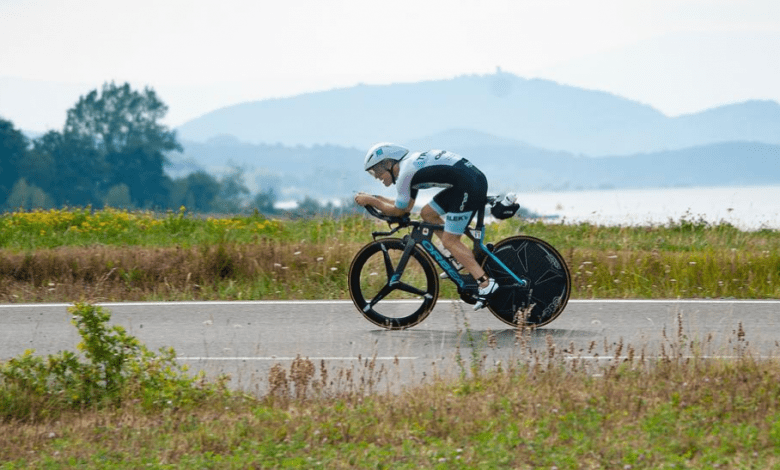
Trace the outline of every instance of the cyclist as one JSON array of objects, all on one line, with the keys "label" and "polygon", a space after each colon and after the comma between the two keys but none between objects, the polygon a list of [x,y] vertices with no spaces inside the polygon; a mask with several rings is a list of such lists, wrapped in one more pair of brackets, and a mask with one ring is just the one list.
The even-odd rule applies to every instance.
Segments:
[{"label": "cyclist", "polygon": [[397,196],[395,200],[380,196],[357,193],[354,201],[361,206],[370,205],[390,216],[405,216],[411,212],[419,189],[438,187],[446,188],[434,196],[433,200],[422,208],[421,217],[426,222],[445,226],[443,232],[437,232],[442,244],[452,255],[478,282],[478,301],[474,307],[475,311],[484,307],[487,300],[498,288],[496,281],[488,277],[475,258],[473,253],[460,239],[476,212],[486,204],[487,180],[483,173],[465,158],[452,152],[440,150],[412,153],[404,147],[390,143],[380,143],[373,146],[365,156],[364,169],[386,186],[397,184]]}]

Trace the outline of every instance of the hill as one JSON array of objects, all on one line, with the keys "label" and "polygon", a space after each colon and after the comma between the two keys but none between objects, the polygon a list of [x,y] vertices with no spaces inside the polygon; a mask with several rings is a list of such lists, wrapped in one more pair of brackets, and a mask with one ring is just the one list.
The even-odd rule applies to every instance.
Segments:
[{"label": "hill", "polygon": [[458,77],[454,79],[386,85],[359,85],[354,87],[240,104],[219,109],[184,124],[176,130],[183,141],[202,142],[220,135],[232,135],[245,142],[297,146],[331,145],[364,149],[377,141],[410,142],[454,129],[465,129],[523,143],[535,147],[591,156],[613,156],[665,151],[732,141],[751,141],[780,144],[780,104],[772,101],[752,101],[724,106],[691,115],[668,117],[649,106],[608,93],[562,85],[548,80],[526,79],[507,73],[500,72],[491,75]]},{"label": "hill", "polygon": [[[408,142],[412,149],[446,148],[465,155],[486,172],[493,192],[512,191],[581,189],[780,184],[780,146],[753,142],[729,142],[698,146],[675,150],[596,158],[563,151],[550,151],[521,142],[472,131],[451,130]],[[186,162],[212,172],[219,172],[231,165],[244,167],[248,185],[254,193],[272,188],[283,198],[300,199],[305,196],[340,199],[360,190],[376,192],[383,189],[362,170],[363,149],[340,146],[289,146],[245,143],[233,137],[222,136],[203,143],[184,141],[184,156],[178,161],[181,166]]]}]

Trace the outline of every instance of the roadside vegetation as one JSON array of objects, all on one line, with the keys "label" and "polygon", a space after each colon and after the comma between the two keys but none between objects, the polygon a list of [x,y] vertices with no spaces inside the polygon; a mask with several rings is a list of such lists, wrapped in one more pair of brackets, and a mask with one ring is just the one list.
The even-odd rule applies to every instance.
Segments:
[{"label": "roadside vegetation", "polygon": [[[671,468],[780,468],[780,361],[754,355],[741,325],[724,344],[684,331],[681,317],[676,331],[665,334],[660,357],[646,355],[642,345],[593,343],[586,349],[562,348],[547,336],[546,347],[536,350],[530,336],[544,333],[518,329],[515,336],[516,360],[498,365],[484,361],[495,338],[471,334],[466,324],[455,376],[429,377],[423,384],[398,390],[393,381],[401,372],[402,363],[380,366],[369,356],[354,367],[335,372],[304,357],[271,368],[262,397],[227,388],[227,377],[209,381],[180,365],[172,348],[151,351],[119,326],[109,326],[110,312],[94,304],[106,300],[175,299],[270,299],[348,298],[344,279],[352,256],[382,224],[362,216],[305,220],[270,220],[260,215],[223,218],[194,216],[183,210],[162,214],[140,211],[73,209],[8,213],[0,218],[0,302],[76,301],[69,311],[82,340],[74,349],[43,357],[30,350],[0,361],[0,469],[57,468],[601,468],[642,469]],[[491,226],[487,237],[494,241],[519,232],[545,239],[565,255],[573,276],[573,298],[777,298],[780,293],[780,238],[775,230],[745,232],[729,226],[684,219],[653,227],[604,227],[522,221],[515,219]]]},{"label": "roadside vegetation", "polygon": [[[292,220],[269,219],[260,214],[231,217],[203,217],[190,214],[184,209],[162,213],[111,209],[91,210],[87,208],[6,213],[0,217],[0,302],[14,302],[87,300],[91,301],[217,299],[347,299],[346,272],[355,253],[371,239],[370,231],[386,228],[385,224],[362,215]],[[728,224],[713,225],[689,218],[662,225],[642,227],[608,227],[586,224],[574,225],[514,219],[489,226],[487,236],[489,242],[520,233],[542,238],[557,248],[567,261],[573,277],[572,298],[720,298],[756,299],[780,297],[780,234],[777,230],[742,231]],[[442,282],[442,296],[456,299],[457,295],[450,282]]]},{"label": "roadside vegetation", "polygon": [[[391,392],[389,385],[400,364],[380,368],[371,357],[334,377],[323,364],[299,357],[287,367],[273,366],[268,377],[269,393],[260,397],[229,390],[221,380],[209,384],[200,376],[190,376],[176,363],[174,350],[150,351],[119,327],[108,327],[109,312],[88,304],[76,304],[70,309],[82,339],[78,354],[63,352],[43,358],[29,351],[0,365],[0,469],[59,468],[541,468],[571,469],[596,468],[646,469],[669,468],[777,468],[780,461],[780,364],[777,359],[758,359],[750,353],[747,336],[741,327],[725,345],[715,346],[711,338],[688,337],[679,318],[676,335],[667,336],[660,357],[646,357],[643,349],[623,344],[591,344],[587,350],[559,349],[549,337],[545,349],[533,349],[529,331],[516,331],[516,361],[490,367],[484,360],[492,338],[466,334],[469,353],[459,357],[460,378],[434,377],[417,386]],[[604,362],[588,360],[594,355],[604,356]]]}]

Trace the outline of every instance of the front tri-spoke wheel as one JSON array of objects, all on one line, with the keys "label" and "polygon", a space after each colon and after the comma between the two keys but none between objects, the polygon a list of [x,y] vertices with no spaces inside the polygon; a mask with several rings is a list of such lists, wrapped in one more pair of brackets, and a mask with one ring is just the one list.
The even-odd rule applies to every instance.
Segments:
[{"label": "front tri-spoke wheel", "polygon": [[559,316],[565,307],[569,298],[571,287],[570,273],[562,256],[550,245],[542,240],[527,236],[515,236],[503,240],[495,245],[493,252],[509,269],[526,282],[525,286],[519,287],[514,278],[488,256],[485,260],[483,266],[487,274],[499,283],[500,289],[489,299],[488,308],[496,317],[508,324],[515,326],[541,326],[549,323]]},{"label": "front tri-spoke wheel", "polygon": [[375,240],[361,249],[353,259],[349,273],[349,290],[353,302],[366,319],[381,327],[391,329],[401,329],[413,326],[424,320],[432,310],[436,302],[439,291],[438,277],[432,261],[419,247],[415,246],[400,277],[394,280],[392,279],[406,246],[402,240],[395,238]]}]

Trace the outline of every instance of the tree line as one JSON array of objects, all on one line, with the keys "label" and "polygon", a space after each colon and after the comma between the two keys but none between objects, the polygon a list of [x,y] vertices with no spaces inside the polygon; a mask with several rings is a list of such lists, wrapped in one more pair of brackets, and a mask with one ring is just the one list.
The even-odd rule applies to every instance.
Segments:
[{"label": "tree line", "polygon": [[[191,211],[233,213],[257,210],[267,215],[277,213],[275,208],[276,196],[271,187],[251,199],[240,168],[218,178],[204,171],[199,171],[174,180],[164,172],[169,152],[184,151],[174,132],[160,123],[169,109],[149,87],[141,91],[133,90],[129,84],[117,85],[112,82],[81,97],[74,107],[67,111],[67,118],[62,131],[50,131],[37,138],[29,139],[8,120],[0,118],[0,210],[91,206],[97,208],[108,206],[118,208],[163,210],[184,207]],[[339,208],[323,205],[307,197],[291,215],[309,216]]]}]

